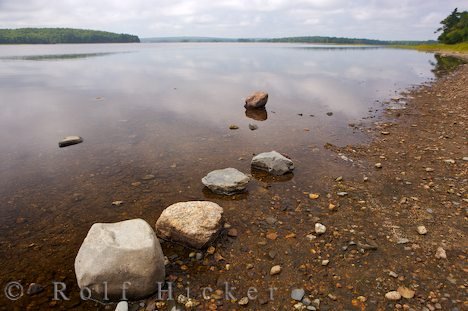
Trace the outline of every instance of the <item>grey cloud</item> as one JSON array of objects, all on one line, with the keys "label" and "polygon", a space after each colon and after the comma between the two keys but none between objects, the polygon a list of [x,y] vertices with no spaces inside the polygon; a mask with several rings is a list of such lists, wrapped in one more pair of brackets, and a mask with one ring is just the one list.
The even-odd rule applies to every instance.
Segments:
[{"label": "grey cloud", "polygon": [[313,35],[359,37],[387,39],[435,39],[434,30],[438,28],[440,20],[446,16],[457,6],[460,10],[468,10],[468,3],[463,0],[400,0],[355,0],[351,1],[337,0],[159,0],[62,0],[0,0],[0,24],[2,28],[33,27],[74,27],[133,33],[142,37],[157,36],[212,36],[235,37],[271,37]]}]

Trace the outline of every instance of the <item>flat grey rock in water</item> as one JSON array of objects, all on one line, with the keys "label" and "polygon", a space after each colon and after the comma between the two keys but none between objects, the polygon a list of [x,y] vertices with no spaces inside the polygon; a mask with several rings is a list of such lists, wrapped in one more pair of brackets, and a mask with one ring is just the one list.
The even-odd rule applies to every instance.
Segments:
[{"label": "flat grey rock in water", "polygon": [[[134,219],[115,223],[97,223],[93,224],[82,244],[75,260],[75,272],[80,289],[89,288],[93,298],[103,300],[107,291],[107,296],[112,301],[118,301],[122,299],[138,300],[156,292],[158,288],[158,282],[165,282],[165,273],[164,256],[159,241],[150,225],[142,219]],[[122,297],[122,288],[126,284],[125,297]],[[107,281],[107,290],[103,283]]]},{"label": "flat grey rock in water", "polygon": [[204,177],[202,179],[202,183],[212,191],[219,194],[232,195],[236,193],[244,191],[250,179],[249,177],[241,172],[234,168],[227,168],[213,171],[209,173]]},{"label": "flat grey rock in water", "polygon": [[83,142],[83,141],[82,137],[78,136],[68,136],[59,141],[59,146],[60,148],[72,145],[78,144]]},{"label": "flat grey rock in water", "polygon": [[251,166],[254,168],[266,171],[274,175],[283,175],[290,172],[294,169],[294,165],[292,161],[279,153],[275,151],[270,151],[272,152],[267,152],[259,154],[254,157],[251,162]]},{"label": "flat grey rock in water", "polygon": [[216,238],[223,225],[223,208],[215,203],[207,201],[190,201],[176,203],[166,208],[162,213],[156,223],[156,233],[158,237],[180,243],[189,247],[200,249],[206,246]]}]

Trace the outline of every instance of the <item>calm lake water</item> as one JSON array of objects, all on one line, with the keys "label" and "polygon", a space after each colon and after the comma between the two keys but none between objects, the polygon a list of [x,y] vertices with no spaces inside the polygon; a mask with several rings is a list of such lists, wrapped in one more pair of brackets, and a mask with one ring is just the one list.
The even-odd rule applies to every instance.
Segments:
[{"label": "calm lake water", "polygon": [[[33,298],[23,297],[15,303],[2,299],[1,308],[22,310],[29,305],[47,309],[51,300],[51,281],[64,281],[75,295],[71,301],[59,303],[59,307],[89,310],[89,305],[77,299],[73,262],[80,245],[91,225],[96,222],[110,222],[139,217],[153,225],[164,208],[177,201],[213,199],[225,208],[227,220],[245,232],[253,232],[248,224],[250,219],[265,217],[276,193],[286,194],[285,205],[294,205],[308,191],[326,191],[323,179],[347,174],[343,166],[350,165],[322,147],[326,143],[344,145],[366,141],[365,134],[348,125],[371,119],[382,109],[382,103],[406,88],[432,80],[436,60],[432,54],[392,49],[278,44],[102,44],[90,45],[0,46],[0,280],[1,284],[18,279],[24,285],[35,282],[47,285],[46,292]],[[295,161],[297,168],[293,175],[274,179],[258,173],[245,194],[227,198],[210,194],[199,181],[212,170],[231,166],[250,174],[249,162],[253,154],[272,150],[285,153]],[[246,113],[242,100],[255,90],[268,91],[269,99],[266,112]],[[61,137],[80,134],[85,140],[82,144],[60,149],[57,144]],[[163,247],[166,254],[185,258],[188,251],[165,243]],[[232,248],[254,244],[246,238]],[[198,268],[197,272],[208,282],[211,278]],[[125,201],[120,207],[110,205],[115,200]],[[249,131],[249,124],[256,124],[259,130]],[[239,130],[228,130],[231,124],[239,125]],[[153,174],[155,179],[143,180],[146,174]]]}]

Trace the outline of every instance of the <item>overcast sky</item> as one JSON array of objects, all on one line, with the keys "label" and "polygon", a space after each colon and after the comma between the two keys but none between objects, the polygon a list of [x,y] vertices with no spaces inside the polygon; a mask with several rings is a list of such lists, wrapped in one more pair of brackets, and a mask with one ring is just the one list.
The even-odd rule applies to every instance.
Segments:
[{"label": "overcast sky", "polygon": [[181,36],[254,37],[275,37],[313,35],[354,37],[395,40],[402,39],[434,39],[437,35],[432,34],[441,21],[457,6],[460,11],[468,9],[468,1],[464,0],[0,0],[0,28],[39,27],[68,27],[94,29],[135,34],[142,37]]}]

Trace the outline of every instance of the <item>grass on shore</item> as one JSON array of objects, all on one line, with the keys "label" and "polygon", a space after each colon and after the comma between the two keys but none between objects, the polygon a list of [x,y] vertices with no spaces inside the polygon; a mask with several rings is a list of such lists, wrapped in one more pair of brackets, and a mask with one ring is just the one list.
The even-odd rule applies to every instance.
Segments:
[{"label": "grass on shore", "polygon": [[394,45],[395,48],[414,49],[419,51],[436,52],[454,52],[459,53],[468,54],[468,42],[464,42],[462,43],[454,44],[450,45],[446,44],[432,44],[410,45]]}]

